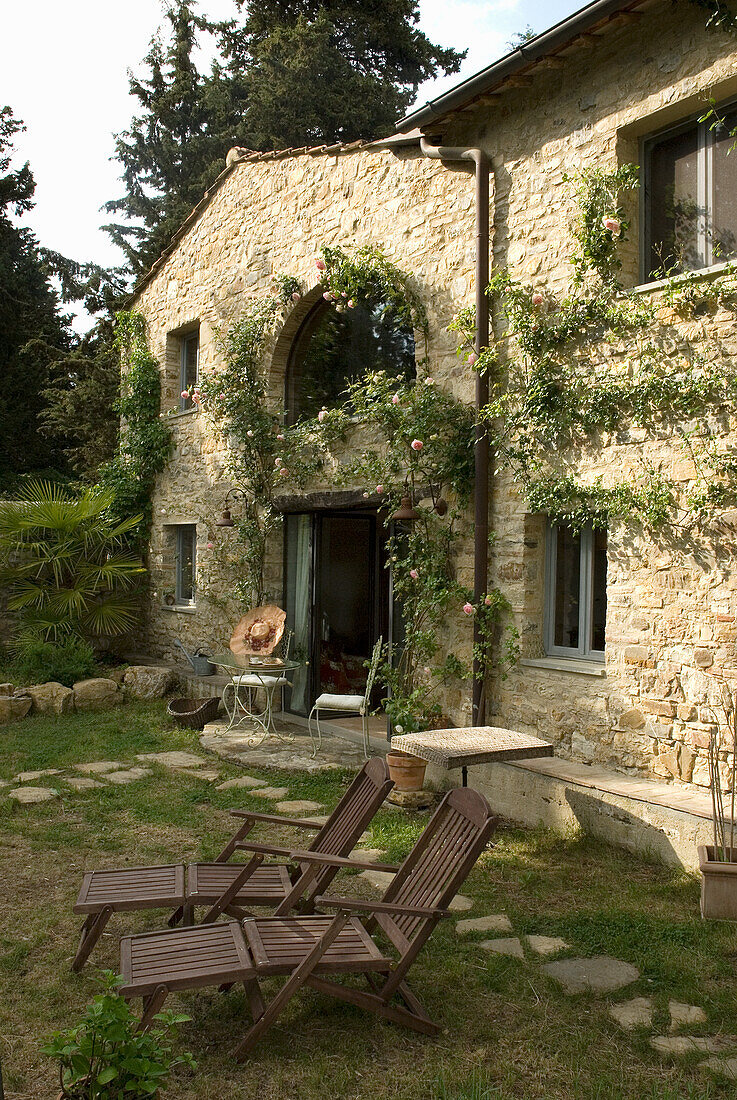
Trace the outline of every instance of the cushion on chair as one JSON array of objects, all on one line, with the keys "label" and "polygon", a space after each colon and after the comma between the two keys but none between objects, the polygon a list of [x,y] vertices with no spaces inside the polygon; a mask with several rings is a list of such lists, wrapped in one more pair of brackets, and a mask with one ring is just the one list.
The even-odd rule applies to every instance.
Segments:
[{"label": "cushion on chair", "polygon": [[366,696],[345,694],[346,695],[325,693],[319,696],[314,704],[317,709],[342,710],[353,710],[360,712],[364,706]]},{"label": "cushion on chair", "polygon": [[269,688],[280,686],[285,686],[289,684],[289,680],[284,675],[269,675],[261,674],[247,673],[233,677],[233,683],[239,686],[258,688],[260,687]]}]

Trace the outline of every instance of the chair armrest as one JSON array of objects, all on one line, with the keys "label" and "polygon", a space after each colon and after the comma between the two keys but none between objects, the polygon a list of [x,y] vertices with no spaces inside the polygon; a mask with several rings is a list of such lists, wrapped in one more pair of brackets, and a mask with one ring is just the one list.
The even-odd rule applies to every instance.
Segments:
[{"label": "chair armrest", "polygon": [[308,862],[331,866],[361,869],[368,869],[396,873],[399,868],[394,865],[359,860],[322,853],[303,850],[290,849],[290,857],[297,862]]},{"label": "chair armrest", "polygon": [[342,910],[381,913],[394,913],[400,915],[404,915],[429,918],[436,917],[449,917],[453,914],[448,909],[413,906],[390,902],[369,901],[361,899],[332,897],[321,894],[314,901],[321,906]]},{"label": "chair armrest", "polygon": [[291,850],[287,848],[271,845],[257,843],[243,840],[235,843],[235,850],[242,850],[271,855],[276,855],[284,857],[291,858]]},{"label": "chair armrest", "polygon": [[264,822],[294,826],[295,827],[319,831],[323,826],[317,823],[302,819],[298,819],[279,815],[274,815],[257,812],[253,812],[249,810],[230,810],[231,815]]}]

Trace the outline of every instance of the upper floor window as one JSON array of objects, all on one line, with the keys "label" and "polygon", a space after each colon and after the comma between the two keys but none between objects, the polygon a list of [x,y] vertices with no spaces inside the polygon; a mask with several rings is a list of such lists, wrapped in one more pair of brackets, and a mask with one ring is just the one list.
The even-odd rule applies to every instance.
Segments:
[{"label": "upper floor window", "polygon": [[191,605],[195,603],[196,581],[196,534],[197,530],[195,524],[182,524],[175,527],[176,537],[175,603],[179,605]]},{"label": "upper floor window", "polygon": [[607,590],[607,534],[606,529],[587,527],[578,532],[569,527],[550,524],[548,528],[546,555],[545,648],[547,654],[593,660],[604,660]]},{"label": "upper floor window", "polygon": [[[197,384],[199,380],[199,330],[182,335],[180,342],[180,392],[191,391],[191,387]],[[183,411],[195,407],[190,397],[180,397],[180,407]]]},{"label": "upper floor window", "polygon": [[322,407],[335,407],[343,400],[348,383],[371,370],[384,369],[395,378],[408,379],[415,375],[415,343],[412,328],[381,302],[374,305],[358,303],[355,307],[341,311],[320,301],[307,318],[295,340],[287,370],[285,401],[288,422],[293,423],[302,417],[315,417]]},{"label": "upper floor window", "polygon": [[693,120],[672,128],[647,140],[644,146],[644,233],[645,279],[654,273],[666,275],[695,270],[737,257],[737,153],[729,155],[736,139],[730,135],[737,126],[737,105],[718,109],[719,123],[712,117],[703,121]]}]

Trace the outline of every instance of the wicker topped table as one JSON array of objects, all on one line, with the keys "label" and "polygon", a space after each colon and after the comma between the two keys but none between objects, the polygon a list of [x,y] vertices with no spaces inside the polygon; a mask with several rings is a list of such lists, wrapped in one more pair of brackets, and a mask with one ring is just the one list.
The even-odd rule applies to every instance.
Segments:
[{"label": "wicker topped table", "polygon": [[467,786],[467,766],[491,762],[553,756],[553,745],[534,736],[516,731],[492,726],[475,727],[426,731],[391,737],[391,748],[404,751],[447,769],[462,767],[462,785]]}]

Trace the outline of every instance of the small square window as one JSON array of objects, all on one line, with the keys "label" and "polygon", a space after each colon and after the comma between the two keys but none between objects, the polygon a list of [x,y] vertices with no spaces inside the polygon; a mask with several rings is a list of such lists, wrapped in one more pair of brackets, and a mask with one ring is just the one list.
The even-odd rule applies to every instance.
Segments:
[{"label": "small square window", "polygon": [[[199,330],[181,336],[181,351],[180,392],[190,391],[192,386],[196,385],[199,380]],[[195,407],[190,397],[180,397],[180,408],[184,411]]]},{"label": "small square window", "polygon": [[176,527],[176,571],[175,600],[177,605],[194,605],[196,590],[196,524],[184,524]]},{"label": "small square window", "polygon": [[730,155],[736,140],[730,134],[737,126],[737,107],[732,105],[718,109],[720,121],[716,125],[713,116],[701,121],[694,119],[647,139],[643,147],[644,173],[644,278],[649,280],[654,272],[672,274],[696,270],[734,258],[737,254],[737,153]]},{"label": "small square window", "polygon": [[607,534],[604,528],[586,527],[578,531],[562,525],[550,524],[548,528],[546,555],[546,585],[545,648],[548,655],[573,657],[592,660],[604,660],[607,592]]}]

